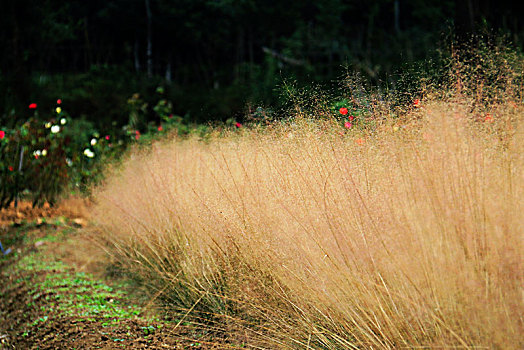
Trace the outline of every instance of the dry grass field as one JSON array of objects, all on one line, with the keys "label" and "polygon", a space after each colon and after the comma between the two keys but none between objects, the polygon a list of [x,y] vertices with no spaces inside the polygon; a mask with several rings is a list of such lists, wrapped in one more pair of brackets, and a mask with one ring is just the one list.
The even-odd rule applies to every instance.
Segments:
[{"label": "dry grass field", "polygon": [[493,119],[472,115],[463,104],[438,102],[427,102],[399,124],[385,123],[372,132],[339,134],[339,125],[297,118],[293,122],[260,130],[248,130],[204,141],[188,140],[155,144],[151,149],[133,153],[119,172],[97,193],[97,218],[101,230],[114,246],[113,252],[134,272],[146,280],[178,312],[200,325],[231,333],[232,339],[270,348],[447,348],[451,347],[517,349],[523,345],[522,263],[524,222],[524,130],[522,105],[503,105],[491,113]]},{"label": "dry grass field", "polygon": [[151,288],[151,296],[167,303],[179,320],[229,337],[233,346],[245,345],[254,348],[340,349],[461,348],[518,349],[524,346],[523,250],[524,242],[524,108],[522,101],[522,57],[510,62],[496,51],[490,61],[480,57],[476,66],[460,60],[449,66],[448,87],[439,86],[413,106],[398,114],[381,101],[371,112],[369,126],[345,129],[340,122],[322,116],[323,104],[313,100],[309,114],[299,107],[288,121],[212,135],[204,140],[191,139],[156,142],[150,149],[135,150],[95,193],[95,216],[101,236],[111,244],[111,252],[128,270]]}]

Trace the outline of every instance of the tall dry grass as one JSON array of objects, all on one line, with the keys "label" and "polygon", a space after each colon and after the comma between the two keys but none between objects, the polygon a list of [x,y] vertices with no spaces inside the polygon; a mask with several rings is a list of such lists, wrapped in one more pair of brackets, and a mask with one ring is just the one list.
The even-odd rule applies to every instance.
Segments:
[{"label": "tall dry grass", "polygon": [[352,348],[396,349],[401,348],[482,348],[515,349],[524,347],[523,261],[524,215],[524,110],[522,105],[504,104],[491,111],[494,121],[472,114],[469,107],[458,103],[428,102],[398,125],[388,120],[370,134],[346,133],[340,136],[338,125],[298,118],[292,122],[262,130],[245,130],[205,141],[190,140],[159,143],[129,156],[123,167],[96,193],[96,216],[101,232],[113,243],[113,251],[130,270],[152,285],[155,294],[168,300],[181,321],[190,321],[228,336],[234,344],[244,343],[261,348],[347,349]]}]

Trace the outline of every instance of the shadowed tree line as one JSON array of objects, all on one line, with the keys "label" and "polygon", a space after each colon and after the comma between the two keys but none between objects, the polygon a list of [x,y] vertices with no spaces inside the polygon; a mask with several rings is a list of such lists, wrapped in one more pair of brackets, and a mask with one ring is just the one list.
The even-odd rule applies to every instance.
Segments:
[{"label": "shadowed tree line", "polygon": [[460,40],[473,33],[480,34],[506,33],[521,48],[524,30],[517,1],[501,0],[496,2],[487,0],[377,0],[373,1],[341,0],[272,1],[260,0],[118,0],[114,1],[4,0],[0,13],[0,46],[3,50],[0,60],[0,123],[5,124],[17,119],[30,101],[50,104],[58,96],[71,103],[67,109],[75,116],[83,115],[101,123],[125,123],[127,100],[132,93],[138,92],[148,101],[158,85],[164,85],[177,114],[188,114],[195,122],[241,115],[251,106],[278,104],[277,84],[287,77],[302,82],[326,82],[337,78],[347,66],[376,81],[392,76],[401,64],[427,59],[440,42],[450,40],[452,35]]}]

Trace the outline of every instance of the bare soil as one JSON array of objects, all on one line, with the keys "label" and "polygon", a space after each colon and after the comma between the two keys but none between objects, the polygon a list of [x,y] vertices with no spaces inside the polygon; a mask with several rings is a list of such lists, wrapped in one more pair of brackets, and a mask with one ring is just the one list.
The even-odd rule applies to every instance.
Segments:
[{"label": "bare soil", "polygon": [[111,261],[100,246],[95,243],[89,230],[86,206],[81,200],[74,200],[56,208],[45,207],[33,210],[28,203],[23,203],[17,208],[0,211],[0,240],[6,249],[12,247],[13,253],[0,257],[0,349],[216,349],[239,348],[216,336],[177,320],[169,320],[164,316],[155,315],[151,303],[146,300],[139,300],[112,281],[107,272]]}]

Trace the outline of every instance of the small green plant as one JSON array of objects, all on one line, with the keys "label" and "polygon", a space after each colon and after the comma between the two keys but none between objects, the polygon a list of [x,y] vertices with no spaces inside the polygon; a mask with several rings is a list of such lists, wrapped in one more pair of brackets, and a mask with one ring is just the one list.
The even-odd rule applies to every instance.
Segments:
[{"label": "small green plant", "polygon": [[345,129],[351,129],[362,124],[366,114],[365,110],[357,107],[347,99],[342,99],[332,104],[331,108],[334,117],[342,124]]}]

